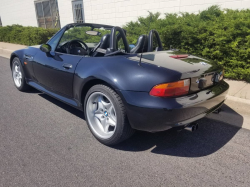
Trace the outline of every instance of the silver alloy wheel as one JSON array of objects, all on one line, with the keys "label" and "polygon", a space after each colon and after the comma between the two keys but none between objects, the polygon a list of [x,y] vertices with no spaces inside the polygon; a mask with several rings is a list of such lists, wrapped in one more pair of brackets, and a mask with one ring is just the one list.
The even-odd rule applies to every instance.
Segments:
[{"label": "silver alloy wheel", "polygon": [[110,138],[114,133],[116,129],[117,121],[117,119],[115,109],[113,104],[109,98],[104,94],[100,92],[93,92],[89,97],[86,104],[86,112],[89,124],[90,127],[95,134],[96,135],[101,138],[106,139]]},{"label": "silver alloy wheel", "polygon": [[13,62],[12,73],[15,85],[18,87],[20,87],[22,83],[22,75],[19,63],[16,61]]}]

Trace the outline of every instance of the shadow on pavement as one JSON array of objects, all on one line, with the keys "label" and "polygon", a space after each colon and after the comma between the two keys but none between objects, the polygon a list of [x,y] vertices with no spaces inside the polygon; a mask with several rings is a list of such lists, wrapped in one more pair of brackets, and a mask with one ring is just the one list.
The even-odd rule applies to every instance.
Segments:
[{"label": "shadow on pavement", "polygon": [[48,95],[41,93],[39,94],[38,95],[54,104],[63,109],[80,118],[84,120],[85,120],[84,115],[85,114],[81,111],[73,107],[69,106],[69,105],[62,102]]},{"label": "shadow on pavement", "polygon": [[211,119],[223,122],[228,124],[233,125],[237,127],[241,128],[243,124],[243,117],[231,108],[226,104],[225,104],[221,107],[222,111],[218,114],[219,115],[213,114],[208,115],[208,118]]},{"label": "shadow on pavement", "polygon": [[[243,123],[243,117],[232,109],[224,104],[222,113],[228,113],[237,117],[231,124],[234,124],[235,126],[230,125],[222,121],[228,121],[223,119],[219,119],[220,121],[214,119],[206,118],[199,120],[199,129],[194,132],[190,132],[185,130],[181,131],[177,131],[173,129],[167,131],[155,133],[141,132],[138,131],[135,135],[126,141],[118,145],[113,147],[113,148],[126,151],[140,151],[151,150],[152,153],[167,155],[183,157],[200,157],[209,155],[215,152],[221,148],[230,141],[239,130]],[[209,114],[214,116],[218,116],[221,114]]]},{"label": "shadow on pavement", "polygon": [[[212,154],[221,148],[230,141],[239,130],[243,123],[243,117],[232,109],[224,104],[222,113],[228,113],[231,115],[237,116],[237,119],[233,121],[234,126],[227,124],[224,119],[220,119],[219,114],[209,114],[212,115],[218,115],[214,118],[219,118],[220,122],[216,119],[205,118],[198,121],[199,123],[199,129],[194,132],[190,132],[185,130],[179,131],[172,129],[162,132],[153,133],[138,131],[129,139],[116,146],[111,147],[119,150],[137,152],[142,151],[151,150],[152,153],[159,154],[175,156],[184,157],[200,157]],[[38,95],[58,106],[63,109],[84,120],[83,112],[76,109],[66,104],[42,93]]]}]

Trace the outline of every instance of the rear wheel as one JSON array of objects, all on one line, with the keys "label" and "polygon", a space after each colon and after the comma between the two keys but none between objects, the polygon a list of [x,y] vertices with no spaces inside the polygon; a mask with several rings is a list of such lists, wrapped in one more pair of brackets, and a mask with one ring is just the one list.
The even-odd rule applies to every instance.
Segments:
[{"label": "rear wheel", "polygon": [[104,85],[95,85],[89,90],[85,98],[85,118],[87,122],[88,126],[92,133],[95,137],[97,139],[102,143],[108,145],[115,145],[128,138],[133,134],[134,130],[130,126],[127,119],[125,109],[121,99],[118,94],[108,87]]},{"label": "rear wheel", "polygon": [[29,89],[29,87],[26,82],[25,79],[25,77],[23,69],[19,59],[16,57],[15,57],[12,62],[12,75],[14,83],[17,89],[21,91],[25,91]]}]

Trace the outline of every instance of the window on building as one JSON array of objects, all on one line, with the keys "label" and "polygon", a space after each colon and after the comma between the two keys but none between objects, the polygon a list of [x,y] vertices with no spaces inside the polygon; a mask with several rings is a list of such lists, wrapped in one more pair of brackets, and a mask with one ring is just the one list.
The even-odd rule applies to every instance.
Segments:
[{"label": "window on building", "polygon": [[38,0],[34,2],[36,11],[38,25],[39,27],[48,28],[60,28],[60,23],[58,7],[57,0]]},{"label": "window on building", "polygon": [[83,1],[81,0],[73,0],[72,3],[73,14],[74,22],[77,23],[83,23],[85,22],[84,17]]}]

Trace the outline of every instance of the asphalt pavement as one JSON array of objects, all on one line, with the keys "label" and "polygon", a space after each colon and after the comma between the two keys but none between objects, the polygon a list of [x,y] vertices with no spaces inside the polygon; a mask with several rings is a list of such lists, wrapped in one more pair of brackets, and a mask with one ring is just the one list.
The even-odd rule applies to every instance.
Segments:
[{"label": "asphalt pavement", "polygon": [[[250,186],[250,130],[240,128],[243,118],[238,113],[237,127],[214,119],[208,118],[200,120],[199,130],[193,133],[186,131],[177,132],[173,130],[157,133],[138,132],[130,139],[117,146],[107,147],[98,142],[91,134],[83,117],[83,113],[34,89],[26,93],[21,92],[16,89],[12,80],[9,65],[9,59],[0,57],[0,179],[0,186],[33,186],[150,186]],[[225,105],[228,111],[235,113],[230,107]]]}]

